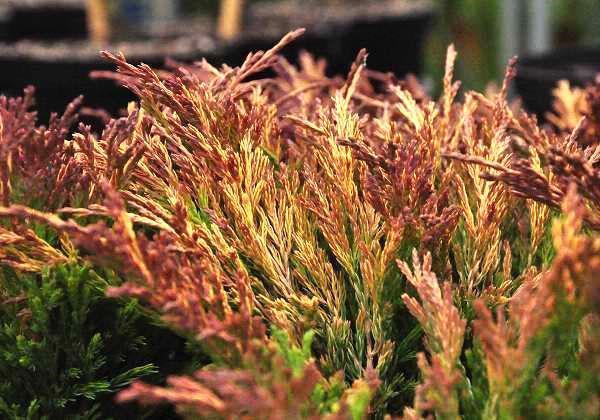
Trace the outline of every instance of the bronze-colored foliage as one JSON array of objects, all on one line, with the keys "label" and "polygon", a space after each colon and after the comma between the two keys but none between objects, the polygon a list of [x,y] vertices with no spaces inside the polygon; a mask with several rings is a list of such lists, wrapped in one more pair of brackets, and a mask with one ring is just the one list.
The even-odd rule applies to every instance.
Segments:
[{"label": "bronze-colored foliage", "polygon": [[[518,417],[529,410],[591,413],[597,406],[597,384],[585,370],[597,373],[598,278],[600,211],[597,86],[582,92],[560,85],[553,130],[542,129],[533,118],[506,99],[514,68],[511,60],[502,87],[493,94],[465,93],[462,101],[457,100],[459,84],[452,79],[456,51],[449,47],[442,95],[438,101],[429,98],[413,77],[402,81],[366,69],[367,52],[360,51],[346,78],[326,78],[323,61],[302,54],[297,68],[279,56],[278,51],[302,33],[295,30],[269,51],[250,54],[239,67],[214,67],[204,61],[189,66],[170,62],[173,70],[157,72],[145,65],[130,65],[123,56],[104,55],[117,66],[117,74],[101,74],[125,85],[140,98],[124,117],[110,121],[99,135],[83,125],[67,140],[77,104],[46,127],[35,127],[29,90],[23,100],[1,100],[2,139],[0,264],[31,272],[69,259],[82,260],[119,273],[126,282],[107,291],[110,298],[137,298],[174,330],[201,346],[212,362],[192,375],[171,376],[165,388],[136,382],[118,400],[175,404],[182,415],[216,418],[342,418],[381,417],[387,412],[408,418],[473,416]],[[42,224],[60,236],[60,246],[52,247],[34,229]],[[36,202],[14,201],[17,187],[32,189]],[[539,400],[527,401],[523,396],[535,388]],[[559,323],[569,330],[570,338],[560,338]],[[274,77],[257,77],[270,68]],[[424,346],[418,343],[419,331],[425,334]]]}]

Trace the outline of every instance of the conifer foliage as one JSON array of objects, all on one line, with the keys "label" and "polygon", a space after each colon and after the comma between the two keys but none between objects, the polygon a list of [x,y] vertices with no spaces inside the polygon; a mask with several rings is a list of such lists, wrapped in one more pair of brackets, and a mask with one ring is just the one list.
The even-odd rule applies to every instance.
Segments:
[{"label": "conifer foliage", "polygon": [[[431,100],[413,77],[402,80],[367,69],[367,53],[361,50],[346,78],[325,76],[325,62],[303,54],[296,68],[277,53],[301,34],[301,30],[286,35],[272,50],[250,54],[241,66],[215,68],[205,61],[161,73],[105,52],[118,68],[112,77],[140,97],[123,117],[109,121],[100,134],[81,124],[73,135],[69,129],[77,119],[78,100],[46,126],[37,126],[31,108],[32,90],[21,98],[0,100],[0,230],[0,412],[11,418],[59,418],[64,415],[109,416],[125,404],[143,412],[165,404],[185,418],[314,419],[409,418],[595,418],[600,410],[600,105],[599,84],[582,91],[561,83],[548,128],[506,99],[515,64],[510,62],[502,88],[486,95],[469,91],[458,101],[459,83],[453,80],[455,49],[449,48],[441,98]],[[174,367],[154,352],[148,326],[187,342],[187,350],[169,349],[185,362]]]}]

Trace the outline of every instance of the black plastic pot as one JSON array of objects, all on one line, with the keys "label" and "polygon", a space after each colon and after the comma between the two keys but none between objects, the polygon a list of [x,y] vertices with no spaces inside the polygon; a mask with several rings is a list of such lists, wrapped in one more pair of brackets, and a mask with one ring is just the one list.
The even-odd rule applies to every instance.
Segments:
[{"label": "black plastic pot", "polygon": [[[5,8],[0,26],[0,93],[12,96],[20,95],[25,86],[34,85],[36,89],[37,110],[41,121],[46,120],[51,112],[62,112],[69,102],[80,95],[84,95],[84,106],[104,109],[114,114],[134,98],[130,92],[108,80],[92,80],[88,75],[95,70],[114,70],[114,66],[100,57],[99,50],[104,49],[114,52],[123,51],[131,63],[144,62],[154,67],[162,67],[166,57],[182,61],[192,61],[204,57],[214,59],[215,41],[208,36],[194,35],[203,24],[198,21],[197,26],[181,25],[171,29],[166,33],[141,33],[137,36],[116,34],[118,39],[127,38],[123,41],[104,46],[94,45],[88,41],[85,0],[14,0]],[[140,29],[147,29],[140,25]]]},{"label": "black plastic pot", "polygon": [[85,2],[47,1],[34,2],[30,1],[14,2],[10,9],[3,33],[6,40],[13,41],[24,39],[48,40],[71,39],[83,39],[87,37],[87,27]]},{"label": "black plastic pot", "polygon": [[584,86],[593,82],[596,76],[600,71],[600,47],[587,47],[585,48],[575,48],[563,49],[541,55],[524,57],[519,60],[515,82],[517,93],[521,96],[525,108],[541,117],[547,112],[551,110],[553,100],[552,91],[560,80],[567,80],[574,86]]},{"label": "black plastic pot", "polygon": [[[114,65],[101,58],[97,48],[84,41],[76,42],[43,43],[26,41],[15,44],[0,44],[0,93],[12,96],[20,95],[25,86],[34,85],[36,89],[37,111],[42,122],[53,112],[62,112],[70,101],[80,95],[84,94],[84,106],[95,108],[102,108],[114,114],[135,98],[130,92],[109,80],[92,79],[88,76],[95,70],[114,70]],[[214,46],[210,39],[202,38],[167,41],[139,41],[110,45],[105,48],[113,52],[124,51],[129,62],[137,64],[143,62],[155,68],[163,67],[166,56],[186,63],[205,57],[214,62]],[[175,44],[179,45],[171,49],[167,46]]]},{"label": "black plastic pot", "polygon": [[276,4],[262,3],[250,7],[249,18],[252,24],[248,31],[228,48],[226,58],[232,62],[240,62],[249,51],[268,48],[287,32],[300,27],[306,27],[306,33],[292,45],[286,48],[283,53],[290,61],[295,61],[300,51],[305,50],[319,57],[327,58],[327,70],[330,75],[347,73],[350,65],[361,48],[366,48],[369,54],[368,65],[370,69],[386,72],[392,72],[399,76],[409,73],[421,73],[423,63],[423,44],[434,14],[434,9],[430,3],[425,1],[415,1],[393,0],[374,2],[341,2],[337,5],[325,6],[318,2],[311,7],[311,1],[288,0]]},{"label": "black plastic pot", "polygon": [[[420,73],[422,69],[422,45],[434,11],[428,2],[398,0],[378,1],[368,6],[359,2],[351,5],[322,8],[317,4],[307,13],[305,2],[284,1],[279,5],[288,6],[284,14],[274,8],[257,5],[250,8],[247,28],[236,40],[226,43],[209,36],[213,29],[204,23],[193,25],[182,24],[171,30],[172,36],[163,33],[155,38],[148,34],[145,39],[110,45],[104,48],[114,52],[123,51],[131,63],[143,62],[153,67],[161,67],[167,57],[186,63],[205,57],[213,64],[240,64],[249,52],[272,47],[286,32],[301,27],[307,27],[305,35],[282,51],[291,61],[295,61],[300,51],[305,50],[327,59],[329,74],[346,74],[359,49],[366,48],[369,53],[368,65],[371,69],[395,73],[400,76],[409,73]],[[99,58],[98,49],[83,40],[64,40],[56,42],[24,41],[16,43],[0,43],[0,94],[20,95],[25,85],[36,85],[39,117],[44,121],[51,112],[61,112],[71,100],[81,94],[85,94],[84,105],[95,108],[103,108],[114,114],[134,98],[128,91],[107,80],[91,80],[88,74],[94,70],[113,70],[113,65]]]}]

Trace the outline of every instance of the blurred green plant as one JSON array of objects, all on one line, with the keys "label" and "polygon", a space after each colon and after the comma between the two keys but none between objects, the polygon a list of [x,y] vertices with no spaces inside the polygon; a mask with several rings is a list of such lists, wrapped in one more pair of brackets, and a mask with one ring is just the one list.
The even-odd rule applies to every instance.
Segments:
[{"label": "blurred green plant", "polygon": [[[438,81],[442,80],[443,74],[445,51],[449,43],[454,43],[456,47],[461,53],[461,63],[456,67],[457,76],[462,82],[464,87],[471,89],[483,89],[489,81],[498,79],[499,23],[498,13],[499,7],[498,0],[481,1],[475,0],[436,0],[437,14],[436,21],[426,47],[425,64],[425,73],[433,80]],[[440,85],[434,85],[434,91],[439,93]]]}]

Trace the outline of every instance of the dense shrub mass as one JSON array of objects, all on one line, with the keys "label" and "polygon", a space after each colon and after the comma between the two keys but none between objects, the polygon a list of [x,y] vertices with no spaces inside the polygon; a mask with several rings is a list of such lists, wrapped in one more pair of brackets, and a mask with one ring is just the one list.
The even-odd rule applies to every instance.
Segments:
[{"label": "dense shrub mass", "polygon": [[412,77],[402,81],[366,69],[366,52],[360,52],[346,79],[325,77],[325,64],[304,54],[296,68],[277,55],[278,50],[298,36],[300,31],[289,34],[270,51],[251,54],[241,66],[216,68],[205,62],[159,73],[107,53],[119,71],[113,76],[140,97],[123,117],[110,121],[99,135],[84,125],[69,135],[79,103],[45,126],[36,126],[30,95],[1,101],[0,176],[0,413],[9,418],[119,417],[127,413],[165,418],[172,414],[147,408],[166,403],[187,418],[270,419],[306,418],[349,419],[394,417],[411,419],[597,418],[600,406],[600,83],[585,90],[559,85],[551,126],[541,127],[534,118],[506,101],[514,63],[510,63],[502,88],[483,94],[468,91],[461,102],[456,100],[459,84],[453,81],[454,49],[449,48],[442,96],[436,101],[428,97]]}]

